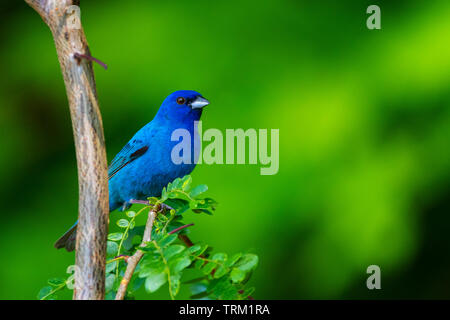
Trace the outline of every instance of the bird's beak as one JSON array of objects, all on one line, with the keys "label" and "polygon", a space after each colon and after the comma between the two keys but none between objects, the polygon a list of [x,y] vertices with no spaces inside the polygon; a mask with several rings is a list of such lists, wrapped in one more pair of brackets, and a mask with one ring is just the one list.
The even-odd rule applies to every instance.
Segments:
[{"label": "bird's beak", "polygon": [[194,109],[202,108],[208,105],[210,102],[206,99],[200,96],[199,96],[195,98],[195,100],[191,102],[191,108]]}]

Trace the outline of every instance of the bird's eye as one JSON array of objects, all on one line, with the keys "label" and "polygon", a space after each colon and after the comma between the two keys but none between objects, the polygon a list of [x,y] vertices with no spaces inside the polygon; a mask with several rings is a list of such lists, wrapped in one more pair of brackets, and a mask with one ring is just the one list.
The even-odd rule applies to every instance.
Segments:
[{"label": "bird's eye", "polygon": [[186,100],[184,97],[178,97],[176,101],[177,101],[177,104],[181,105],[185,104]]}]

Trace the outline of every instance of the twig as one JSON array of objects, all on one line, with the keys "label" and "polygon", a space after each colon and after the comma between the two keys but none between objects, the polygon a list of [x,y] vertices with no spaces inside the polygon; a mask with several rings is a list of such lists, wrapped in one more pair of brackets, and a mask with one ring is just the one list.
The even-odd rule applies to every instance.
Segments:
[{"label": "twig", "polygon": [[77,58],[81,59],[82,58],[90,61],[95,62],[101,66],[106,70],[108,69],[108,67],[105,63],[100,60],[93,57],[92,56],[78,53],[74,53],[74,57]]},{"label": "twig", "polygon": [[192,247],[194,244],[187,235],[181,234],[179,234],[178,237],[187,247]]},{"label": "twig", "polygon": [[120,255],[106,262],[106,264],[107,264],[111,263],[115,261],[124,260],[126,263],[129,258],[129,256],[125,255]]},{"label": "twig", "polygon": [[170,235],[179,231],[186,228],[190,227],[194,225],[193,223],[185,225],[184,225],[173,230],[167,233]]},{"label": "twig", "polygon": [[106,242],[109,214],[107,163],[102,121],[98,103],[92,61],[78,57],[91,56],[85,35],[81,25],[80,16],[79,0],[24,0],[39,13],[52,32],[64,80],[68,98],[75,142],[78,171],[79,193],[79,219],[76,246],[76,259],[77,271],[75,275],[74,299],[83,300],[104,299],[105,287]]},{"label": "twig", "polygon": [[[127,289],[132,276],[139,262],[143,258],[144,252],[138,249],[132,256],[127,259],[127,267],[123,279],[121,280],[119,288],[116,295],[115,300],[123,300],[126,294]],[[149,212],[148,218],[146,224],[142,241],[140,245],[141,247],[145,247],[147,243],[151,241],[151,234],[153,225],[158,209],[154,207]]]}]

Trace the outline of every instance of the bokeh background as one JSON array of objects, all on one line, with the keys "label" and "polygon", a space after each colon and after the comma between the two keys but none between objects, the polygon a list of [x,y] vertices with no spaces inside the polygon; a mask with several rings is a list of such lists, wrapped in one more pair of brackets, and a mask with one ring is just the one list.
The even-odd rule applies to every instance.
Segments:
[{"label": "bokeh background", "polygon": [[[219,250],[230,253],[249,249],[260,256],[260,264],[252,281],[257,299],[414,298],[450,298],[450,218],[449,214],[450,150],[450,1],[375,1],[381,7],[382,29],[370,31],[366,27],[366,7],[374,1],[198,1],[98,0],[81,2],[82,21],[94,56],[108,63],[109,71],[95,67],[109,161],[139,128],[152,119],[164,97],[177,89],[195,89],[212,101],[203,116],[204,128],[280,128],[280,172],[273,176],[259,176],[259,165],[200,165],[193,172],[194,183],[206,183],[209,187],[208,195],[221,203],[214,216],[189,215],[185,221],[197,223],[191,232],[193,240],[205,240]],[[65,268],[74,262],[74,254],[55,250],[52,243],[77,219],[77,175],[72,132],[64,86],[50,32],[37,14],[22,1],[3,1],[0,5],[0,198],[1,202],[0,263],[0,299],[33,299],[49,278],[65,275]],[[380,265],[382,274],[382,290],[369,291],[366,287],[366,268],[372,264]],[[168,298],[167,290],[156,294],[138,293],[139,298]],[[113,223],[122,213],[112,213]]]}]

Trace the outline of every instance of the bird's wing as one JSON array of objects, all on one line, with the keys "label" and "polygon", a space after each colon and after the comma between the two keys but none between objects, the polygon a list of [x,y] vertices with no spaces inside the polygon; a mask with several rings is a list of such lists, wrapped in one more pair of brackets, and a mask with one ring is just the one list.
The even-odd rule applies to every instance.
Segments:
[{"label": "bird's wing", "polygon": [[108,172],[108,178],[110,179],[116,174],[123,168],[146,153],[150,147],[141,141],[142,140],[135,139],[126,144],[122,150],[118,153],[112,161],[109,167]]}]

